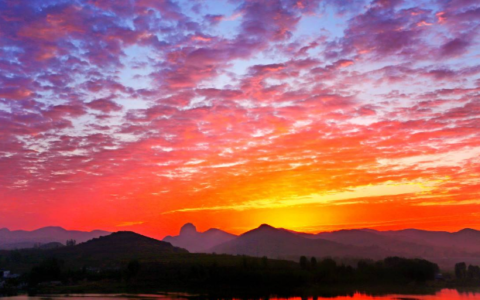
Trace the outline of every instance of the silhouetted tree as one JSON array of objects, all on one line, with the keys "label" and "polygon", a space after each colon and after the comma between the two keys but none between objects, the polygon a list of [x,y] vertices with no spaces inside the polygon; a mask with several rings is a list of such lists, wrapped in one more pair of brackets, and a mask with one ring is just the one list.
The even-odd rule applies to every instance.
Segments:
[{"label": "silhouetted tree", "polygon": [[466,277],[466,274],[467,270],[465,262],[463,262],[455,264],[455,274],[457,279],[462,279]]},{"label": "silhouetted tree", "polygon": [[75,246],[76,244],[76,240],[72,239],[71,240],[67,240],[66,242],[66,246],[71,247]]},{"label": "silhouetted tree", "polygon": [[468,268],[467,273],[467,277],[471,279],[480,279],[480,268],[479,266],[469,265]]},{"label": "silhouetted tree", "polygon": [[312,256],[311,261],[310,263],[312,268],[315,269],[317,266],[317,260],[314,256],[313,258]]},{"label": "silhouetted tree", "polygon": [[301,256],[300,259],[300,267],[303,269],[307,269],[308,267],[308,262],[307,257],[303,256]]},{"label": "silhouetted tree", "polygon": [[334,278],[337,270],[337,266],[336,262],[332,259],[331,258],[327,258],[320,261],[317,268],[324,279],[328,278],[330,280]]}]

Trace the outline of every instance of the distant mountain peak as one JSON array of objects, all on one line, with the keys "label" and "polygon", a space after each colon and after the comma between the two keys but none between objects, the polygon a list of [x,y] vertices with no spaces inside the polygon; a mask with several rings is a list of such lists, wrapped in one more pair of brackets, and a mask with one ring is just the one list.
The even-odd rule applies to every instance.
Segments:
[{"label": "distant mountain peak", "polygon": [[172,246],[170,243],[158,240],[129,231],[115,232],[109,235],[103,236],[78,244],[73,247],[60,247],[49,251],[58,255],[66,255],[72,257],[88,257],[88,259],[104,264],[111,260],[147,259],[149,260],[158,258],[161,255],[169,255],[175,253],[188,253],[187,250]]},{"label": "distant mountain peak", "polygon": [[246,232],[239,236],[257,236],[268,235],[270,234],[274,236],[295,235],[297,234],[282,228],[276,228],[270,225],[266,224],[263,224],[259,226],[259,227]]},{"label": "distant mountain peak", "polygon": [[180,235],[189,234],[194,234],[198,232],[196,226],[191,223],[185,223],[187,224],[183,225],[180,231]]},{"label": "distant mountain peak", "polygon": [[471,228],[465,228],[457,232],[458,233],[464,234],[475,233],[479,233],[479,231]]},{"label": "distant mountain peak", "polygon": [[109,232],[96,230],[90,232],[74,230],[67,230],[62,227],[56,226],[49,226],[30,231],[22,230],[15,230],[11,231],[8,229],[0,229],[0,249],[16,249],[31,248],[38,244],[60,243],[64,243],[68,240],[74,239],[77,243],[82,243],[91,239],[110,234]]},{"label": "distant mountain peak", "polygon": [[264,224],[266,223],[262,224],[257,228],[260,229],[276,229],[276,228],[268,224]]},{"label": "distant mountain peak", "polygon": [[204,232],[199,232],[193,224],[188,223],[183,225],[178,236],[167,236],[162,240],[170,243],[175,246],[187,249],[188,251],[195,252],[202,252],[215,246],[231,240],[237,236],[226,232],[216,228],[212,228]]},{"label": "distant mountain peak", "polygon": [[43,227],[36,230],[37,231],[50,231],[48,230],[53,231],[68,231],[62,227],[58,226],[46,226],[48,227]]},{"label": "distant mountain peak", "polygon": [[369,228],[362,228],[358,229],[358,230],[366,232],[374,233],[378,233],[378,230],[373,229]]},{"label": "distant mountain peak", "polygon": [[138,237],[142,237],[149,238],[147,237],[142,235],[134,232],[132,231],[118,231],[113,233],[109,235],[112,237],[125,236]]},{"label": "distant mountain peak", "polygon": [[[105,245],[109,246],[115,243],[122,247],[131,247],[131,245],[138,245],[144,243],[149,243],[155,245],[174,247],[169,243],[165,242],[154,239],[131,231],[119,231],[110,234],[110,235],[103,236],[88,241],[79,245],[83,247],[86,245]],[[177,249],[184,250],[179,248]]]}]

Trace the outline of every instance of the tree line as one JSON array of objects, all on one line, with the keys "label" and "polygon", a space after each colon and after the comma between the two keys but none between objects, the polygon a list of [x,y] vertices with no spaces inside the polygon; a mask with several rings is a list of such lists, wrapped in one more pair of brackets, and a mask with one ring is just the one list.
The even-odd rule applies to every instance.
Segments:
[{"label": "tree line", "polygon": [[464,281],[469,281],[476,280],[480,281],[480,267],[478,266],[472,265],[468,265],[468,268],[465,262],[461,262],[456,264],[455,265],[455,276],[457,280]]},{"label": "tree line", "polygon": [[254,289],[285,290],[328,285],[333,284],[399,284],[414,283],[421,284],[434,278],[439,269],[436,264],[420,259],[408,259],[397,257],[390,257],[380,261],[362,260],[355,266],[349,266],[342,264],[337,264],[332,258],[321,259],[301,257],[299,263],[281,261],[269,259],[265,257],[261,258],[242,256],[235,257],[236,263],[231,264],[231,256],[228,264],[222,255],[217,255],[218,259],[211,260],[207,263],[201,260],[186,263],[178,262],[148,262],[136,260],[130,260],[117,268],[100,270],[92,268],[86,266],[80,269],[67,269],[63,261],[53,258],[47,259],[32,269],[27,275],[29,285],[34,288],[43,282],[59,281],[66,285],[73,285],[84,282],[99,282],[106,287],[110,285],[122,285],[127,287],[148,288],[166,288],[173,287],[206,288],[210,287],[221,288],[236,287]]}]

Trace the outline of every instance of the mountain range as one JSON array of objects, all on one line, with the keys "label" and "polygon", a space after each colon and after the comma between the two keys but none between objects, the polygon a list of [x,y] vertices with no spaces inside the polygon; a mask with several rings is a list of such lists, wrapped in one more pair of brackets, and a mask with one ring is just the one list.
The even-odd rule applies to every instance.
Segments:
[{"label": "mountain range", "polygon": [[[246,253],[252,256],[224,255],[197,253],[190,253],[167,242],[143,236],[134,232],[120,231],[75,245],[69,243],[64,247],[23,249],[11,251],[7,250],[0,250],[0,260],[2,269],[8,270],[13,274],[22,274],[22,278],[28,279],[29,290],[44,294],[87,293],[121,293],[125,291],[183,291],[209,293],[225,298],[237,297],[242,295],[263,295],[274,292],[287,296],[302,290],[341,284],[364,283],[402,285],[410,283],[421,284],[428,280],[432,280],[438,271],[438,266],[425,260],[410,260],[403,258],[392,258],[364,263],[362,268],[346,268],[326,260],[316,263],[306,260],[296,261],[259,258],[257,252],[269,250],[268,256],[283,252],[298,255],[304,254],[317,256],[321,253],[342,255],[349,254],[349,247],[340,243],[319,239],[309,239],[288,230],[274,228],[268,225],[263,225],[213,248],[219,251],[226,252]],[[182,234],[202,236],[211,240],[211,236],[199,234],[190,223],[182,230]],[[376,247],[352,247],[351,249],[369,251],[360,253],[374,259]],[[229,294],[237,289],[240,294]]]},{"label": "mountain range", "polygon": [[213,228],[208,230],[204,232],[198,232],[195,226],[191,223],[187,223],[182,227],[178,236],[167,236],[162,240],[178,247],[184,248],[191,252],[209,252],[209,248],[210,249],[216,246],[230,241],[236,238],[237,236],[218,229]]},{"label": "mountain range", "polygon": [[[345,260],[365,258],[378,260],[390,256],[399,256],[409,258],[423,258],[439,264],[443,268],[451,269],[456,262],[464,262],[476,265],[480,265],[480,231],[469,229],[464,229],[457,232],[430,231],[414,229],[409,229],[394,231],[378,231],[370,229],[358,229],[323,232],[316,234],[297,232],[280,228],[275,228],[266,224],[237,236],[219,229],[210,229],[200,233],[193,224],[187,223],[181,229],[179,235],[165,237],[163,241],[176,247],[185,249],[193,253],[210,253],[253,256],[280,259],[298,260],[300,256],[329,257]],[[46,227],[32,231],[11,231],[7,229],[0,229],[0,250],[16,249],[37,247],[45,249],[53,249],[61,247],[68,240],[74,239],[83,248],[89,245],[88,241],[93,239],[97,241],[96,245],[110,242],[109,237],[99,238],[110,234],[110,232],[97,230],[89,232],[66,230],[60,227]],[[124,233],[113,240],[118,244],[116,248],[123,248],[120,238],[128,235]],[[66,249],[61,251],[72,251]],[[153,250],[152,255],[157,252]]]},{"label": "mountain range", "polygon": [[[0,249],[7,250],[29,248],[37,246],[49,247],[56,246],[62,246],[59,244],[65,244],[67,240],[75,240],[78,244],[101,236],[109,235],[110,232],[98,230],[88,232],[67,230],[63,228],[50,226],[52,227],[46,227],[31,231],[18,230],[12,231],[5,228],[0,229]],[[55,243],[57,244],[50,244]],[[49,244],[51,245],[44,245]]]},{"label": "mountain range", "polygon": [[347,246],[344,244],[323,239],[309,239],[288,230],[279,228],[275,228],[264,223],[258,228],[247,232],[228,242],[216,246],[207,251],[223,254],[258,256],[266,256],[272,258],[287,259],[292,258],[296,259],[303,255],[308,256],[325,257],[330,256],[341,257],[352,256],[365,258],[378,259],[386,255],[382,249],[376,246]]},{"label": "mountain range", "polygon": [[192,252],[199,252],[236,255],[265,256],[272,258],[298,260],[299,256],[330,257],[342,259],[358,259],[362,258],[375,259],[382,259],[389,256],[398,256],[410,258],[423,258],[435,262],[444,268],[452,268],[456,262],[464,261],[468,263],[480,264],[480,232],[472,229],[465,229],[453,233],[447,232],[410,229],[395,231],[379,231],[368,229],[343,230],[313,234],[292,231],[263,224],[259,227],[238,236],[216,229],[214,235],[210,229],[203,233],[198,233],[192,224],[186,224],[178,236],[164,238],[173,245],[184,248]]},{"label": "mountain range", "polygon": [[[107,270],[118,269],[128,262],[134,260],[138,260],[144,262],[165,262],[170,263],[176,260],[185,261],[184,256],[188,251],[184,249],[173,246],[169,243],[161,241],[132,232],[126,231],[118,231],[105,236],[101,236],[75,245],[54,247],[55,242],[30,249],[21,249],[13,251],[5,250],[0,250],[0,259],[2,267],[17,273],[29,272],[33,266],[37,266],[41,264],[50,263],[52,258],[57,259],[67,269],[80,269],[85,267],[89,267],[98,270],[102,269]],[[6,257],[11,259],[2,259]]]},{"label": "mountain range", "polygon": [[133,232],[125,231],[120,231],[108,235],[95,238],[72,247],[62,247],[48,251],[51,255],[65,260],[87,262],[92,263],[93,261],[96,265],[105,264],[111,261],[115,262],[141,258],[145,260],[152,259],[154,260],[166,255],[175,254],[188,253],[187,250],[173,246],[169,243],[144,236]]}]

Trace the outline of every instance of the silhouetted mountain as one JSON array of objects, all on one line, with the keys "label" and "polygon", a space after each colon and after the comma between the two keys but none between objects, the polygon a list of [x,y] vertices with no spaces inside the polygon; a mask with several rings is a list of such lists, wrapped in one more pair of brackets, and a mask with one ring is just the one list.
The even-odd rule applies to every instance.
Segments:
[{"label": "silhouetted mountain", "polygon": [[315,235],[314,237],[337,242],[348,245],[363,246],[378,246],[387,251],[400,253],[402,256],[409,257],[436,257],[461,256],[465,254],[465,251],[456,248],[452,246],[448,247],[444,245],[433,245],[425,242],[420,239],[416,239],[402,238],[376,231],[370,230],[359,229],[357,230],[343,230],[332,232],[326,232]]},{"label": "silhouetted mountain", "polygon": [[90,232],[66,230],[60,227],[45,227],[32,231],[25,231],[23,230],[11,231],[5,228],[0,229],[0,249],[14,249],[31,248],[43,244],[54,242],[65,244],[67,240],[75,239],[77,243],[81,243],[91,239],[110,234],[110,232],[95,230]]},{"label": "silhouetted mountain", "polygon": [[172,246],[170,243],[161,241],[132,232],[126,231],[120,231],[108,235],[93,239],[73,247],[65,247],[55,251],[56,254],[66,253],[79,255],[87,257],[127,258],[153,257],[164,254],[181,253],[189,253],[184,249]]},{"label": "silhouetted mountain", "polygon": [[[25,272],[31,269],[33,265],[39,264],[51,258],[55,258],[64,263],[65,268],[81,268],[85,266],[102,269],[117,269],[123,266],[130,261],[135,260],[146,262],[170,262],[176,259],[176,261],[185,262],[185,254],[189,254],[187,250],[172,246],[170,243],[165,242],[137,234],[133,232],[122,231],[90,240],[86,242],[72,246],[51,247],[46,249],[40,247],[18,250],[16,259],[7,261],[5,267],[20,273]],[[0,257],[6,257],[16,252],[4,250],[0,250]]]},{"label": "silhouetted mountain", "polygon": [[36,247],[39,243],[35,242],[17,242],[19,243],[0,244],[0,250],[10,250],[21,249],[32,248]]},{"label": "silhouetted mountain", "polygon": [[333,241],[347,245],[360,246],[375,246],[380,248],[390,255],[396,255],[411,258],[423,258],[435,262],[445,269],[451,269],[456,262],[463,261],[474,264],[480,263],[480,240],[478,237],[479,232],[471,229],[465,229],[455,233],[428,231],[412,229],[396,231],[377,231],[370,229],[358,229],[354,230],[342,230],[331,232],[325,232],[314,235],[308,234],[303,236],[314,239],[318,238]]},{"label": "silhouetted mountain", "polygon": [[178,236],[168,236],[163,239],[163,241],[171,243],[172,245],[186,249],[191,252],[204,252],[211,248],[234,239],[236,236],[218,229],[210,229],[204,232],[198,232],[195,226],[191,223],[187,223],[182,227]]},{"label": "silhouetted mountain", "polygon": [[417,254],[424,253],[433,247],[407,241],[406,241],[392,237],[383,235],[376,231],[359,229],[354,229],[352,230],[342,230],[331,232],[325,232],[317,234],[312,238],[319,238],[337,242],[348,245],[363,246],[378,246],[386,250],[387,250],[405,253],[413,253]]},{"label": "silhouetted mountain", "polygon": [[467,228],[456,232],[430,231],[414,229],[410,229],[395,231],[391,231],[379,232],[381,235],[412,242],[435,246],[438,247],[454,248],[462,251],[471,253],[480,252],[480,231]]},{"label": "silhouetted mountain", "polygon": [[98,266],[116,265],[120,262],[135,259],[146,261],[151,260],[158,260],[163,257],[167,257],[173,254],[189,253],[187,250],[172,246],[171,244],[131,232],[125,231],[121,231],[97,238],[88,241],[74,246],[69,246],[43,251],[43,256],[52,256],[63,260],[74,266],[78,263],[85,264],[91,266]]},{"label": "silhouetted mountain", "polygon": [[303,255],[319,257],[354,257],[371,258],[373,259],[388,256],[378,247],[363,247],[349,246],[335,242],[321,239],[310,239],[290,231],[263,224],[258,228],[245,233],[233,240],[212,248],[208,251],[223,254],[238,254],[254,256],[266,256],[272,258],[297,258]]},{"label": "silhouetted mountain", "polygon": [[395,250],[417,256],[422,255],[429,255],[443,253],[439,256],[454,255],[461,255],[467,253],[480,253],[480,231],[469,229],[464,229],[454,233],[438,231],[430,231],[414,229],[410,229],[395,231],[378,231],[371,229],[354,229],[350,230],[342,230],[330,232],[322,232],[317,234],[301,233],[296,234],[313,239],[319,238],[350,245],[363,246],[378,246],[390,250]]}]

